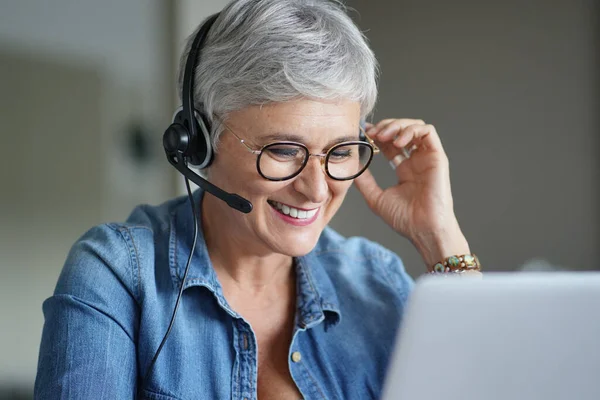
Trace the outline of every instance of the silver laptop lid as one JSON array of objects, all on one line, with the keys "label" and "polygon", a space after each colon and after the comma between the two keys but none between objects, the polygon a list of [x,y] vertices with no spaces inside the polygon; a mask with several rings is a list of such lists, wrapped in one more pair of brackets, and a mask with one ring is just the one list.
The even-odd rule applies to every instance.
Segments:
[{"label": "silver laptop lid", "polygon": [[387,376],[383,400],[409,399],[432,400],[497,399],[557,400],[561,399],[600,400],[600,273],[536,273],[488,274],[483,279],[430,277],[419,280],[409,300]]}]

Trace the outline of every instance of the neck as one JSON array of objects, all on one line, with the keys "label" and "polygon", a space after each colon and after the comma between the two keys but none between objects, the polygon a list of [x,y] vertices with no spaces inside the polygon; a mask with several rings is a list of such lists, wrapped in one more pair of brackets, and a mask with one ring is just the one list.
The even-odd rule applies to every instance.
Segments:
[{"label": "neck", "polygon": [[289,256],[272,252],[260,243],[248,225],[244,225],[244,216],[235,214],[240,212],[230,208],[227,204],[211,195],[207,194],[203,197],[201,206],[202,210],[202,226],[207,249],[213,266],[224,289],[240,291],[254,295],[258,295],[264,292],[271,292],[273,288],[281,288],[286,287],[293,283],[293,259]]}]

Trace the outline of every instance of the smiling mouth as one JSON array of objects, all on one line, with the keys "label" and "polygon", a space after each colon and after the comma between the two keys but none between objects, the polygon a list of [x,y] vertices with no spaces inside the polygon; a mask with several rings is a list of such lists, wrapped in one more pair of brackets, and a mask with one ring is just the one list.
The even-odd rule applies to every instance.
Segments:
[{"label": "smiling mouth", "polygon": [[301,220],[312,219],[319,210],[319,207],[311,210],[304,210],[292,207],[288,205],[271,200],[267,200],[268,203],[280,213],[293,218]]}]

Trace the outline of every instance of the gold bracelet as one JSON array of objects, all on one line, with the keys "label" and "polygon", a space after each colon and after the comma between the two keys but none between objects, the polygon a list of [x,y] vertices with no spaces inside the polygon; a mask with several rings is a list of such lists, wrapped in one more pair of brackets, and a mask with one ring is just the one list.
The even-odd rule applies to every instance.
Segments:
[{"label": "gold bracelet", "polygon": [[463,273],[466,271],[481,271],[481,265],[478,257],[474,254],[466,254],[464,255],[457,255],[451,256],[436,264],[432,267],[428,268],[428,273],[434,274],[447,273]]}]

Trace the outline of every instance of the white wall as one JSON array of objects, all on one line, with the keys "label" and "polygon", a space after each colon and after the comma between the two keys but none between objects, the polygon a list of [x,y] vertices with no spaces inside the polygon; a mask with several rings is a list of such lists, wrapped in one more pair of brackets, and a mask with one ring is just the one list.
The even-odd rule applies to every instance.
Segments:
[{"label": "white wall", "polygon": [[3,0],[0,15],[0,42],[19,47],[25,51],[34,51],[52,58],[61,58],[65,57],[88,61],[105,66],[111,74],[111,78],[116,78],[125,82],[138,81],[150,81],[160,73],[160,63],[156,63],[156,43],[161,41],[157,27],[162,23],[159,14],[161,6],[159,1],[132,0],[75,1],[71,0],[54,0],[50,2],[41,0]]},{"label": "white wall", "polygon": [[[41,304],[52,292],[68,250],[74,241],[92,225],[103,221],[124,219],[134,205],[142,202],[159,203],[174,194],[171,171],[162,151],[161,137],[172,112],[172,85],[167,13],[168,2],[160,0],[79,0],[7,0],[0,7],[0,140],[3,155],[0,182],[0,386],[10,385],[31,388],[35,374],[42,324]],[[129,124],[137,121],[143,124],[151,147],[150,162],[141,166],[133,162],[125,145]]]},{"label": "white wall", "polygon": [[183,42],[198,26],[206,17],[220,11],[229,1],[224,0],[175,0],[175,8],[176,22],[175,27],[176,39],[180,47],[179,48],[178,57],[183,47]]}]

